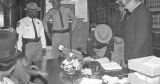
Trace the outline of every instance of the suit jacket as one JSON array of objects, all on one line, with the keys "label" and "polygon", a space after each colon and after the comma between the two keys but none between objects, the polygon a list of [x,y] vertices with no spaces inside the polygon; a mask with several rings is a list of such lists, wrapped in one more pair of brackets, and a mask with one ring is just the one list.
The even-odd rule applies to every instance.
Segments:
[{"label": "suit jacket", "polygon": [[152,17],[151,15],[143,3],[142,3],[135,9],[134,10],[128,18],[126,23],[125,26],[124,38],[125,42],[125,46],[124,53],[125,59],[126,61],[133,58],[137,58],[147,56],[152,54]]},{"label": "suit jacket", "polygon": [[128,18],[129,13],[127,10],[123,17],[122,19],[122,14],[119,9],[117,10],[115,10],[111,16],[109,22],[109,24],[112,29],[113,35],[116,36],[123,38],[124,38],[124,28],[126,20],[127,16]]}]

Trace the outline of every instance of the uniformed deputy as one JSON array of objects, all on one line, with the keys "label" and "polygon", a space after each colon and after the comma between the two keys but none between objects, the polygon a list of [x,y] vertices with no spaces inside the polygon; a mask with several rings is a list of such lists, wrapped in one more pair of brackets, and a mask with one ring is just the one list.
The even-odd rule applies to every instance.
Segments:
[{"label": "uniformed deputy", "polygon": [[[71,34],[71,31],[73,31],[76,25],[76,18],[73,12],[74,11],[72,11],[68,8],[62,7],[61,4],[61,0],[49,0],[50,3],[51,1],[53,8],[49,10],[47,14],[45,16],[43,20],[43,24],[46,32],[47,32],[47,34],[50,39],[52,38],[52,54],[51,54],[53,59],[58,58],[59,54],[58,48],[61,44],[68,48],[70,48],[70,36],[69,31]],[[53,26],[52,27],[52,35],[50,35],[47,24],[48,20],[49,20],[52,19]],[[73,20],[72,21],[72,25],[70,29],[69,27],[69,19]]]},{"label": "uniformed deputy", "polygon": [[27,66],[29,66],[34,62],[35,64],[40,61],[41,62],[43,56],[45,56],[46,52],[46,40],[44,32],[44,30],[41,20],[40,21],[37,17],[38,15],[38,11],[39,11],[42,9],[38,7],[36,3],[32,2],[29,2],[26,6],[26,8],[25,8],[27,16],[22,19],[19,21],[18,22],[16,30],[19,35],[17,44],[17,48],[19,51],[20,53],[20,51],[25,53],[27,60]]}]

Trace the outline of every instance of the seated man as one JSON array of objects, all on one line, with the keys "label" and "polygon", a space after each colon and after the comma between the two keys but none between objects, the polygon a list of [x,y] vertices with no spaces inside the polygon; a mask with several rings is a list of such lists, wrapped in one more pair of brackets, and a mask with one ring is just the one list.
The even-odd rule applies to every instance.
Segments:
[{"label": "seated man", "polygon": [[104,24],[99,24],[101,25],[96,26],[95,30],[92,31],[89,36],[87,48],[87,52],[90,56],[94,58],[107,57],[110,59],[111,55],[111,51],[113,51],[113,44],[111,38],[112,40],[112,31],[110,27]]},{"label": "seated man", "polygon": [[13,71],[14,70],[17,59],[16,50],[15,46],[16,44],[16,33],[12,30],[11,29],[13,28],[4,27],[2,28],[0,28],[0,84],[16,84],[9,78],[11,75],[11,74]]},{"label": "seated man", "polygon": [[29,75],[32,74],[30,75],[35,75],[39,74],[43,76],[43,75],[44,74],[39,71],[32,70],[32,68],[35,68],[35,66],[31,66],[30,69],[25,67],[26,65],[25,56],[21,53],[17,53],[16,48],[17,35],[15,31],[14,32],[13,28],[7,27],[2,27],[4,28],[0,28],[0,79],[2,79],[3,81],[0,80],[0,84],[7,84],[5,83],[10,84],[31,84]]}]

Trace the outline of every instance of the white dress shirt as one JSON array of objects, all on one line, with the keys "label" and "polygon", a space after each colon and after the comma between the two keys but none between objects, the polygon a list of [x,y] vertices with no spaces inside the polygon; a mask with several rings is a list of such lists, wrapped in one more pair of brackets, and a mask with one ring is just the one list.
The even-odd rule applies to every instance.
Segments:
[{"label": "white dress shirt", "polygon": [[[18,38],[17,46],[18,50],[22,51],[22,44],[23,46],[22,38],[34,39],[35,37],[35,33],[33,24],[32,19],[33,18],[27,17],[26,17],[22,19],[18,22],[16,30],[19,35]],[[36,18],[33,19],[33,20],[36,27],[37,32],[37,36],[41,38],[42,48],[46,48],[46,40],[44,32],[44,30],[41,20],[40,20]]]}]

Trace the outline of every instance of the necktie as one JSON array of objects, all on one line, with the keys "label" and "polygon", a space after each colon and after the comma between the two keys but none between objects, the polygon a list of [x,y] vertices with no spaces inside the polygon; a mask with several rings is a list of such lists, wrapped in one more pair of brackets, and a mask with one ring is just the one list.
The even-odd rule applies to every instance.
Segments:
[{"label": "necktie", "polygon": [[38,38],[37,32],[35,24],[33,20],[33,19],[32,17],[32,21],[34,29],[35,35],[35,39],[39,39]]},{"label": "necktie", "polygon": [[60,20],[62,28],[64,28],[64,26],[62,14],[60,10],[60,9],[59,7],[59,12]]}]

